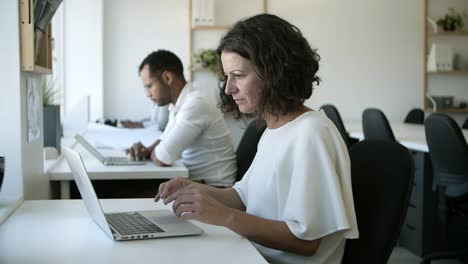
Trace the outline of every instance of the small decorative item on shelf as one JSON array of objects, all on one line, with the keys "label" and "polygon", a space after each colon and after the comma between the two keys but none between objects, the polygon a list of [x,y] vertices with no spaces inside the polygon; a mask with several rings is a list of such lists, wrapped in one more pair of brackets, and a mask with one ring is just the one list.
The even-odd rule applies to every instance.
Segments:
[{"label": "small decorative item on shelf", "polygon": [[201,66],[202,68],[206,68],[210,71],[218,76],[220,76],[221,75],[220,70],[220,65],[218,55],[217,55],[215,50],[211,49],[202,49],[197,52],[194,55],[195,62]]},{"label": "small decorative item on shelf", "polygon": [[442,31],[449,31],[449,32],[462,30],[464,26],[464,17],[468,17],[464,11],[462,12],[457,11],[453,8],[448,8],[448,12],[447,13],[444,17],[440,18],[436,21],[436,24],[444,30]]},{"label": "small decorative item on shelf", "polygon": [[453,52],[453,46],[443,43],[433,43],[431,47],[427,62],[427,72],[448,71],[453,71],[453,61],[454,57]]},{"label": "small decorative item on shelf", "polygon": [[462,109],[466,109],[467,107],[467,102],[465,101],[460,101],[459,104],[459,108]]}]

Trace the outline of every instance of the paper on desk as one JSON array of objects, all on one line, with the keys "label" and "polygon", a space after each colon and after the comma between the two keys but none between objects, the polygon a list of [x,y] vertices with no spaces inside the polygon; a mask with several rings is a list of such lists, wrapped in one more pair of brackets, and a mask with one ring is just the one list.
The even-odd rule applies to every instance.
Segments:
[{"label": "paper on desk", "polygon": [[146,146],[148,146],[152,144],[161,136],[162,132],[158,130],[156,126],[145,128],[137,128],[133,129],[114,127],[106,125],[95,123],[90,123],[85,134],[87,139],[90,139],[96,148],[104,148],[125,149],[130,147],[134,143],[139,141]]}]

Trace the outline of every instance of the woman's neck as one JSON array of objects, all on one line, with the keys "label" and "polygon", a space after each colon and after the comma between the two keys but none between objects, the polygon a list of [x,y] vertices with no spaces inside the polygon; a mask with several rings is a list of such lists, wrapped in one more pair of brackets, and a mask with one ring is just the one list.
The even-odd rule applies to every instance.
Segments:
[{"label": "woman's neck", "polygon": [[303,105],[297,110],[293,112],[289,113],[285,115],[281,115],[277,116],[267,113],[264,114],[263,118],[265,121],[269,129],[275,129],[281,127],[286,124],[292,121],[304,113],[313,110]]}]

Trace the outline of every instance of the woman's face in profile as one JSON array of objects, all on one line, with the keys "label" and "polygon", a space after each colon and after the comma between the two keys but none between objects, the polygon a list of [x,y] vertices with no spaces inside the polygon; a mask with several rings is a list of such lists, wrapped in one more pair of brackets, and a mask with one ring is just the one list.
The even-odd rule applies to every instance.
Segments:
[{"label": "woman's face in profile", "polygon": [[225,94],[231,95],[238,107],[240,112],[245,113],[254,113],[257,109],[258,101],[258,97],[260,90],[263,85],[263,82],[255,71],[250,61],[233,52],[223,51],[221,54],[221,58],[224,74],[226,77],[226,83]]}]

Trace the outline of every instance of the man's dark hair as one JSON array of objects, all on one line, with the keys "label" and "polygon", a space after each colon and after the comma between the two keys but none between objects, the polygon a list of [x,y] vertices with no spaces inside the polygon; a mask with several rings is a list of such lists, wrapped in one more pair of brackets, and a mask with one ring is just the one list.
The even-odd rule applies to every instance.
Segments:
[{"label": "man's dark hair", "polygon": [[180,59],[173,53],[169,51],[165,50],[158,50],[149,54],[142,62],[139,67],[139,73],[141,72],[145,65],[149,65],[150,75],[154,78],[160,80],[161,75],[164,71],[168,71],[173,73],[181,79],[185,80],[183,72],[183,66]]},{"label": "man's dark hair", "polygon": [[[264,83],[264,87],[260,87],[260,91],[257,112],[261,117],[266,111],[276,116],[283,115],[298,110],[312,94],[314,83],[318,85],[321,80],[316,74],[319,68],[320,56],[310,46],[298,28],[277,16],[269,14],[260,14],[237,22],[221,40],[216,52],[220,56],[223,51],[233,52],[249,60],[257,73]],[[235,118],[239,119],[242,115],[231,96],[225,94],[226,82],[222,80],[220,84],[220,95],[221,99],[219,106],[223,112],[233,112]]]}]

